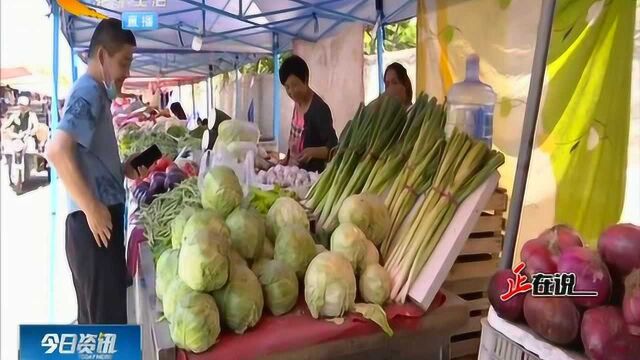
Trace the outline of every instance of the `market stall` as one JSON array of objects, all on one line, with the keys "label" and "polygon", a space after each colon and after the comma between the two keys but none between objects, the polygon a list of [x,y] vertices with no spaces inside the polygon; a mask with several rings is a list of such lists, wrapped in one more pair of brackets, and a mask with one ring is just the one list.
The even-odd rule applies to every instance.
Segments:
[{"label": "market stall", "polygon": [[[322,174],[301,173],[298,168],[277,166],[258,146],[259,135],[237,121],[224,122],[216,133],[204,128],[197,134],[172,121],[125,129],[121,137],[141,148],[153,143],[162,144],[163,157],[146,180],[131,184],[129,270],[135,280],[138,320],[143,326],[145,356],[166,359],[253,358],[318,358],[337,357],[363,358],[386,353],[405,358],[449,358],[449,337],[463,329],[478,333],[481,321],[470,323],[471,312],[477,320],[486,315],[487,298],[462,300],[442,285],[466,287],[455,281],[476,281],[449,272],[461,268],[459,255],[486,255],[481,262],[496,267],[493,233],[501,247],[502,216],[496,213],[497,227],[484,228],[478,224],[496,193],[499,167],[504,163],[504,156],[463,131],[451,130],[447,118],[450,109],[436,99],[422,94],[408,112],[386,96],[358,109],[329,167]],[[148,57],[139,66],[143,74],[155,65],[160,73],[185,72],[210,76],[213,72],[236,69],[242,62],[237,54],[273,55],[277,73],[279,54],[296,38],[313,41],[334,33],[345,21],[377,26],[380,41],[385,23],[415,15],[415,2],[365,1],[355,4],[296,1],[298,9],[255,0],[246,7],[182,0],[166,10],[158,31],[145,33],[139,51]],[[555,1],[543,1],[513,194],[502,255],[505,267],[511,267],[537,120]],[[206,53],[217,55],[220,66],[213,70],[211,57],[188,52],[189,64],[180,66],[176,59],[153,62],[153,53],[185,53],[185,36]],[[626,340],[614,344],[621,353],[634,354],[635,336],[620,332]],[[185,25],[187,12],[201,12],[202,27]],[[274,91],[274,134],[279,127],[279,91]],[[82,51],[89,25],[77,31],[76,49]],[[271,161],[270,170],[262,173],[254,170],[258,160]],[[497,310],[503,305],[494,299],[499,285],[490,286],[489,299]],[[95,8],[120,17],[121,11],[99,5]],[[177,34],[178,44],[166,42],[168,34]],[[232,20],[213,30],[219,17]],[[428,337],[430,346],[413,346]],[[379,73],[383,48],[378,46]],[[76,17],[64,16],[64,22],[73,23]],[[287,27],[293,23],[301,27],[296,32]],[[214,20],[205,16],[210,12],[216,15]],[[500,329],[498,320],[489,321]],[[541,305],[536,314],[545,314]],[[546,327],[540,322],[537,333]]]}]

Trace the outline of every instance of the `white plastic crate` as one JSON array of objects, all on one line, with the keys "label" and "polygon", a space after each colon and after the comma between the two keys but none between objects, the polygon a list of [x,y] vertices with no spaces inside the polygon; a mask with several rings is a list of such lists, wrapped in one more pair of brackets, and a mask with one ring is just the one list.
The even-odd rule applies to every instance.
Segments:
[{"label": "white plastic crate", "polygon": [[488,322],[486,318],[481,319],[482,331],[478,360],[540,360],[540,358],[526,350],[521,346],[493,328]]}]

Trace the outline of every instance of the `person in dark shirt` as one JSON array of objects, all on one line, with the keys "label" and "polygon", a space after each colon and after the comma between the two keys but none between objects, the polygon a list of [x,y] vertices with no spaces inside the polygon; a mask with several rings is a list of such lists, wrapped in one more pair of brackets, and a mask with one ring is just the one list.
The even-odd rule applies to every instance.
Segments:
[{"label": "person in dark shirt", "polygon": [[309,86],[309,69],[306,63],[301,57],[294,55],[284,60],[279,72],[280,82],[285,88],[288,95],[295,103],[290,131],[287,156],[283,163],[287,165],[296,165],[308,171],[323,171],[329,158],[329,152],[337,143],[337,136],[333,124],[332,114],[328,105]]}]

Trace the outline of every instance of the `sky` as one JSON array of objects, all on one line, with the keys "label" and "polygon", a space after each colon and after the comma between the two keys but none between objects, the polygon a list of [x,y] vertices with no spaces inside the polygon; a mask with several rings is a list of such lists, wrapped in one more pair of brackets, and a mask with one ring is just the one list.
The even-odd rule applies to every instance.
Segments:
[{"label": "sky", "polygon": [[[31,71],[42,75],[44,79],[51,80],[53,33],[52,35],[53,17],[45,16],[50,12],[47,0],[1,0],[0,5],[0,55],[0,64],[2,68],[21,66],[27,67]],[[60,33],[60,54],[59,58],[60,74],[64,83],[68,83],[71,71],[70,66],[70,49],[66,40]]]}]

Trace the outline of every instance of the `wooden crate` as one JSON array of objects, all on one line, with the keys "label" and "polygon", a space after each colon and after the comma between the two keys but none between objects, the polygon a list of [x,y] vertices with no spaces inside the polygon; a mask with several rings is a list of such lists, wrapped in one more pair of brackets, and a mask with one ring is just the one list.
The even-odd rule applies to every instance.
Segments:
[{"label": "wooden crate", "polygon": [[466,300],[470,313],[470,318],[467,324],[451,337],[450,354],[451,359],[461,360],[471,358],[477,358],[480,342],[480,338],[482,326],[480,320],[487,315],[489,304],[486,292],[490,278],[498,268],[504,236],[503,232],[505,223],[504,214],[507,208],[508,197],[505,190],[497,189],[492,196],[484,211],[451,270],[443,287]]}]

